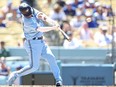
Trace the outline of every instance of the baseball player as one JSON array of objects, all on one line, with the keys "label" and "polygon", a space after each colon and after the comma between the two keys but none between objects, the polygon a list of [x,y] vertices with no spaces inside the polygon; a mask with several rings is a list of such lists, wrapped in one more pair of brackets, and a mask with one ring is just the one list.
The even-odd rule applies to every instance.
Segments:
[{"label": "baseball player", "polygon": [[[24,46],[30,58],[29,59],[30,65],[25,66],[25,67],[18,71],[15,71],[11,73],[8,79],[8,85],[11,86],[17,77],[20,77],[26,75],[35,71],[38,70],[39,66],[40,57],[42,56],[43,58],[47,60],[49,64],[54,76],[56,80],[56,86],[61,86],[62,84],[62,79],[60,75],[60,71],[56,61],[55,57],[48,46],[46,45],[44,40],[43,39],[43,32],[47,32],[49,31],[58,29],[59,25],[54,21],[48,17],[43,13],[33,8],[27,4],[25,3],[21,3],[19,7],[19,9],[22,14],[23,29],[24,33],[26,39],[24,43]],[[49,23],[51,25],[53,26],[45,26],[45,22]]]}]

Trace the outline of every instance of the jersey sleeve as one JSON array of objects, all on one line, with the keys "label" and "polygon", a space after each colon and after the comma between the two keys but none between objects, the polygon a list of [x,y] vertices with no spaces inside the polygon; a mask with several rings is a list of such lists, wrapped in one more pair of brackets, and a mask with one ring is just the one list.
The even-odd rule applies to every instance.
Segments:
[{"label": "jersey sleeve", "polygon": [[38,9],[33,8],[35,16],[37,17],[35,18],[38,18],[38,14],[41,12],[37,10]]},{"label": "jersey sleeve", "polygon": [[56,24],[56,22],[52,20],[52,19],[42,12],[35,9],[34,11],[35,11],[36,18],[38,18],[42,21],[49,24],[51,26],[57,25]]}]

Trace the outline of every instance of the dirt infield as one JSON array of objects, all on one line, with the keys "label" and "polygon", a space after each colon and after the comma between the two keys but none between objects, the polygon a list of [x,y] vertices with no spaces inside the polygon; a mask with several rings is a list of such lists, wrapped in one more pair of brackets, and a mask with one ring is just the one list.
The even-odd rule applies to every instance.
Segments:
[{"label": "dirt infield", "polygon": [[[37,86],[33,85],[29,85],[21,86],[23,85],[19,86],[15,85],[16,86],[8,86],[2,85],[4,86],[1,85],[0,87],[57,87],[53,85],[35,85]],[[116,86],[60,86],[63,87],[116,87]]]}]

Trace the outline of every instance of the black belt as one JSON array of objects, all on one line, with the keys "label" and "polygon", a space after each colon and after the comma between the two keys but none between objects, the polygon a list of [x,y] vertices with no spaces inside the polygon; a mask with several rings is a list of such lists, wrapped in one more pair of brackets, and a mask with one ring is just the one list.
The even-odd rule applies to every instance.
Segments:
[{"label": "black belt", "polygon": [[35,37],[31,40],[42,40],[43,38],[43,36],[39,37]]}]

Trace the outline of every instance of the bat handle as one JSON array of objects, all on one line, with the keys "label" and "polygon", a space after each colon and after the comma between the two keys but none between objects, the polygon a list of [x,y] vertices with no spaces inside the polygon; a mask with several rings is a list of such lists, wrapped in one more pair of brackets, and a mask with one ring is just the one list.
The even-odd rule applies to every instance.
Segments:
[{"label": "bat handle", "polygon": [[70,41],[70,37],[60,28],[59,27],[60,32],[65,36],[68,41]]}]

